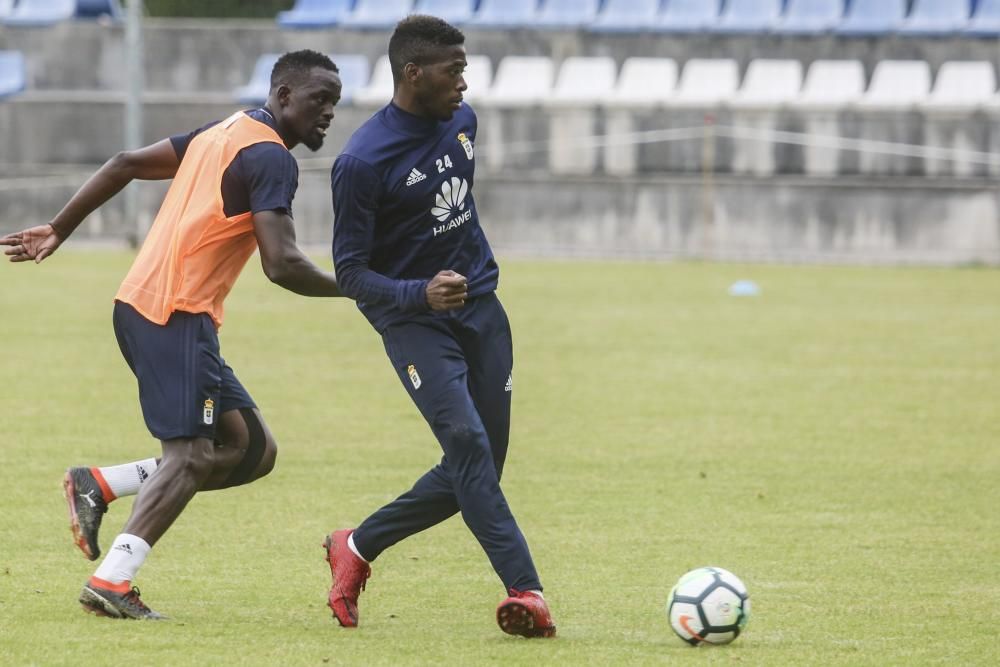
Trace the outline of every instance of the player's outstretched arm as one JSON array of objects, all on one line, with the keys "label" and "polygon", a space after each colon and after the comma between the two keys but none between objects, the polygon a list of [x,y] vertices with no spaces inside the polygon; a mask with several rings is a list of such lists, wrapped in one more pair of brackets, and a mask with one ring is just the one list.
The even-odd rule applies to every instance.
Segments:
[{"label": "player's outstretched arm", "polygon": [[125,151],[118,153],[98,169],[73,196],[49,224],[34,227],[10,234],[0,239],[0,245],[10,246],[4,251],[13,263],[34,260],[37,264],[56,251],[64,240],[69,237],[87,216],[110,199],[134,179],[159,180],[173,178],[180,163],[169,138],[156,143],[134,151]]},{"label": "player's outstretched arm", "polygon": [[341,294],[334,274],[322,270],[309,260],[297,245],[294,224],[288,215],[279,211],[264,211],[253,214],[253,221],[263,269],[269,280],[282,287],[298,294],[317,297],[337,297]]}]

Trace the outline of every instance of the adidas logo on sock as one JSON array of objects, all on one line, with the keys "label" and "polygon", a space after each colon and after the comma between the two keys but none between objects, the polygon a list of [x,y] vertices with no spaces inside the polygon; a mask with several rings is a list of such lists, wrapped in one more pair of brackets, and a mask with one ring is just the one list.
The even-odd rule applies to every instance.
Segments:
[{"label": "adidas logo on sock", "polygon": [[131,547],[129,543],[124,543],[116,546],[114,549],[123,551],[130,555],[134,555]]},{"label": "adidas logo on sock", "polygon": [[421,172],[415,168],[413,168],[410,173],[408,177],[406,182],[406,186],[411,186],[427,178],[426,174]]},{"label": "adidas logo on sock", "polygon": [[136,467],[140,482],[140,483],[146,480],[149,475],[145,468],[141,465],[136,464]]}]

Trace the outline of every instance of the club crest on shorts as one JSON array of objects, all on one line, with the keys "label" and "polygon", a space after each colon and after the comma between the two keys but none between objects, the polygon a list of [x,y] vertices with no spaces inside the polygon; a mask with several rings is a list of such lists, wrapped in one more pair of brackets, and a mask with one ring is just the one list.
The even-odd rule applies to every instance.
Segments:
[{"label": "club crest on shorts", "polygon": [[213,424],[214,420],[214,401],[211,399],[206,399],[204,403],[203,412],[203,423],[207,425]]},{"label": "club crest on shorts", "polygon": [[474,156],[473,146],[471,142],[465,133],[458,133],[457,138],[464,150],[468,160],[472,160]]},{"label": "club crest on shorts", "polygon": [[407,372],[411,381],[411,382],[415,389],[419,389],[422,383],[421,379],[414,365],[410,364],[407,368]]}]

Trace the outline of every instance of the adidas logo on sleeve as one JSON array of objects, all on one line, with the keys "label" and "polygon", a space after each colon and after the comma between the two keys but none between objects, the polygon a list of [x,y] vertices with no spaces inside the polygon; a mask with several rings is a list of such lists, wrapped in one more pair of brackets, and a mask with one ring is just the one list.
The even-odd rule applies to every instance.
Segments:
[{"label": "adidas logo on sleeve", "polygon": [[427,176],[414,167],[409,174],[406,182],[406,186],[408,187],[426,179]]}]

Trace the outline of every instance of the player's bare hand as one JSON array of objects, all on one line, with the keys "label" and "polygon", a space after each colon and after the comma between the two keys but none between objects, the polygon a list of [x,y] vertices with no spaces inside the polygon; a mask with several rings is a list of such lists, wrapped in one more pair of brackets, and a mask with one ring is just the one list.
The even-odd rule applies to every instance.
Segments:
[{"label": "player's bare hand", "polygon": [[467,278],[451,270],[446,270],[438,273],[427,285],[426,292],[427,302],[432,310],[438,311],[455,309],[460,308],[464,305],[468,295]]},{"label": "player's bare hand", "polygon": [[9,257],[11,262],[22,262],[32,260],[39,263],[54,252],[61,245],[62,240],[56,233],[50,223],[26,229],[19,232],[12,233],[0,238],[0,245],[10,246],[3,253]]}]

